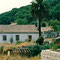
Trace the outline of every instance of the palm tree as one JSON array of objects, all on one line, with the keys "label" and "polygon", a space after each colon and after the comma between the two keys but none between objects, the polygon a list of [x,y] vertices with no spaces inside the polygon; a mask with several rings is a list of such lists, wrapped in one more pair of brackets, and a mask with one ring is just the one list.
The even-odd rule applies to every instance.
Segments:
[{"label": "palm tree", "polygon": [[43,16],[47,16],[47,10],[48,12],[46,5],[47,7],[46,3],[45,5],[43,0],[35,0],[31,2],[33,3],[32,4],[30,9],[31,11],[31,13],[33,17],[38,19],[39,21],[39,29],[38,27],[39,31],[39,38],[41,35],[41,23]]}]

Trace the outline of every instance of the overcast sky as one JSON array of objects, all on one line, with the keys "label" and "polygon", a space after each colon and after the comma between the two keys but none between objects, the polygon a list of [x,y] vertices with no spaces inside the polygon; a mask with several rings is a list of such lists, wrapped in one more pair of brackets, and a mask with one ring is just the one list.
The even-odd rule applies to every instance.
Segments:
[{"label": "overcast sky", "polygon": [[33,0],[0,0],[0,13],[1,13],[11,10],[13,8],[18,8],[22,6],[24,6],[30,4],[30,2]]}]

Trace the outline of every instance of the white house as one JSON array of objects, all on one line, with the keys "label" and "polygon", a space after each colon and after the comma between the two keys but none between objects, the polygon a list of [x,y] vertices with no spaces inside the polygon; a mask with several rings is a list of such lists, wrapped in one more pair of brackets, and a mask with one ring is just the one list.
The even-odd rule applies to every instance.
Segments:
[{"label": "white house", "polygon": [[18,41],[22,41],[22,42],[26,40],[26,39],[30,39],[34,41],[36,41],[38,39],[39,35],[39,33],[36,27],[34,26],[36,25],[0,25],[0,43],[10,43],[10,40],[13,39],[13,43],[16,43]]},{"label": "white house", "polygon": [[[39,32],[36,26],[34,25],[17,25],[14,23],[15,24],[7,25],[0,25],[0,43],[10,43],[10,40],[13,39],[13,43],[17,43],[15,42],[19,41],[23,42],[29,39],[33,41],[36,41],[39,37]],[[51,35],[47,32],[51,31],[50,32],[54,30],[49,27],[41,27],[42,36],[45,38],[49,35]]]}]

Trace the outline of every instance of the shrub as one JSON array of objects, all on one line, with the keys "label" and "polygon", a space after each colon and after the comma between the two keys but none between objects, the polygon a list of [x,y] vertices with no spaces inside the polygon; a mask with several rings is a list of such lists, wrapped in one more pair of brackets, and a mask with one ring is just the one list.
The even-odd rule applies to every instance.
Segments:
[{"label": "shrub", "polygon": [[37,45],[33,46],[30,46],[29,48],[31,51],[30,56],[36,56],[41,53],[42,49],[43,50],[49,49],[49,46],[47,45]]},{"label": "shrub", "polygon": [[59,43],[60,43],[60,39],[56,39],[54,42],[54,44]]},{"label": "shrub", "polygon": [[31,50],[29,52],[27,51],[28,52],[22,51],[24,52],[20,52],[18,53],[22,56],[28,56],[29,57],[36,56],[41,52],[40,47],[41,46],[35,45],[31,46],[26,46],[23,48]]},{"label": "shrub", "polygon": [[0,48],[0,53],[2,53],[4,48],[2,45]]},{"label": "shrub", "polygon": [[42,45],[44,41],[44,39],[45,38],[41,37],[37,39],[36,43],[40,45]]},{"label": "shrub", "polygon": [[1,45],[0,50],[3,50],[4,47],[2,46]]},{"label": "shrub", "polygon": [[51,43],[48,45],[50,49],[54,46],[54,43]]},{"label": "shrub", "polygon": [[10,39],[11,45],[13,42],[13,38]]},{"label": "shrub", "polygon": [[36,56],[41,52],[40,47],[41,46],[36,45],[35,46],[31,46],[30,49],[31,51],[30,56]]},{"label": "shrub", "polygon": [[30,56],[30,57],[32,56],[36,56],[41,53],[42,49],[43,50],[49,49],[49,46],[47,45],[33,45],[31,46],[25,46],[25,48],[28,48],[31,52],[30,51],[29,55],[28,54],[28,52],[25,56]]},{"label": "shrub", "polygon": [[21,42],[22,41],[17,41],[16,44],[20,44]]},{"label": "shrub", "polygon": [[44,50],[49,49],[49,48],[48,44],[44,45],[40,45],[40,49],[41,51]]},{"label": "shrub", "polygon": [[24,41],[31,42],[31,39],[27,39]]},{"label": "shrub", "polygon": [[53,47],[53,51],[54,50],[60,49],[60,45],[56,45],[56,43]]}]

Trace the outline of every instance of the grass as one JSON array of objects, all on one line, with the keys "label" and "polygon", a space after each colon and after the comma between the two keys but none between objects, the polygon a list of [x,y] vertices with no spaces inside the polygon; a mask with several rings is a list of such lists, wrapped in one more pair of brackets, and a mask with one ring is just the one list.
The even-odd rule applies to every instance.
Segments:
[{"label": "grass", "polygon": [[0,44],[0,46],[4,46],[4,50],[7,51],[5,50],[10,49],[16,47],[20,47],[24,46],[35,45],[35,42],[23,42],[19,44],[14,44],[6,43]]},{"label": "grass", "polygon": [[[22,57],[19,55],[10,55],[12,56],[4,55],[0,55],[0,60],[40,60],[40,56],[30,57],[31,58],[26,57]],[[35,43],[33,42],[22,42],[24,43],[16,44],[12,44],[8,43],[0,44],[0,46],[4,46],[4,50],[5,50],[15,47],[20,47],[24,46],[35,45]]]},{"label": "grass", "polygon": [[60,50],[55,50],[58,52],[60,52]]},{"label": "grass", "polygon": [[6,56],[8,55],[0,55],[0,60],[40,60],[40,56],[31,57],[31,58],[26,57],[22,57],[18,55]]}]

